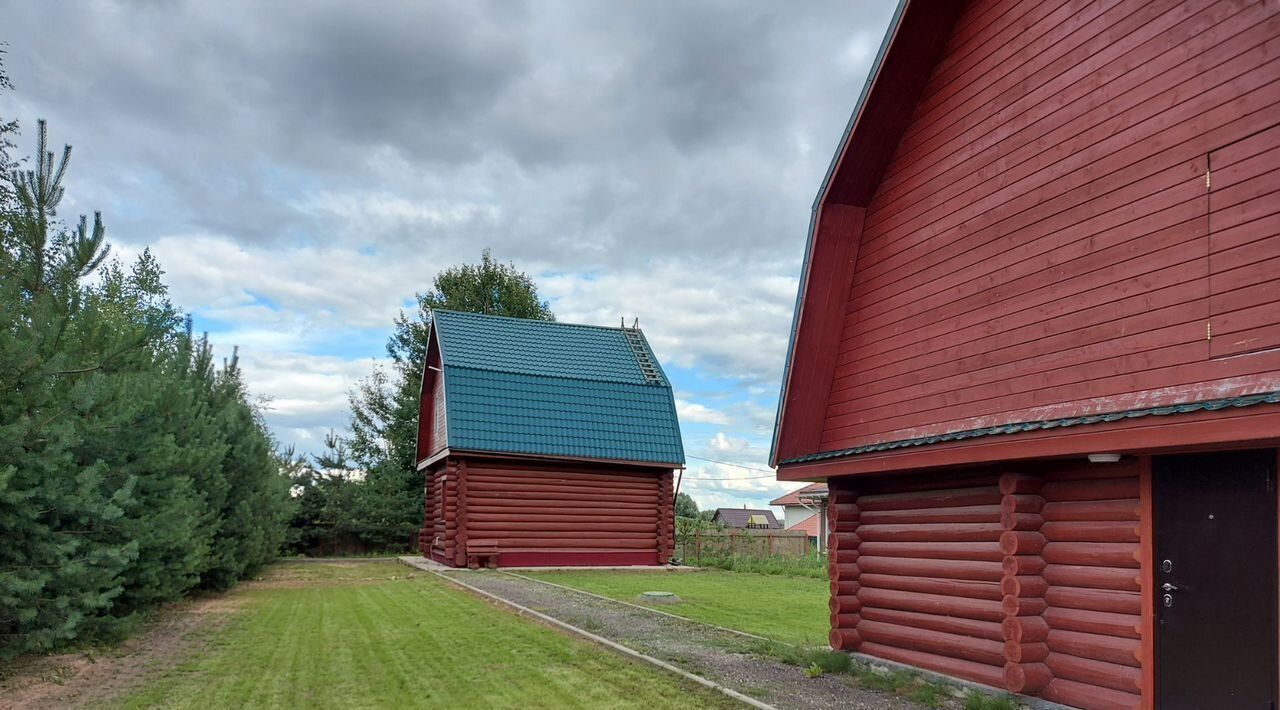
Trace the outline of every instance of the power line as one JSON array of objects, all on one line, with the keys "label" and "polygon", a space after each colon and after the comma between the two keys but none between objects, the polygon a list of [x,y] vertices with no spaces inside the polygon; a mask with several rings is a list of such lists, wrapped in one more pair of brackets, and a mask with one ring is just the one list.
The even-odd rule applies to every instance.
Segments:
[{"label": "power line", "polygon": [[687,458],[753,471],[761,472],[768,475],[756,476],[749,476],[726,478],[706,478],[689,476],[685,480],[700,481],[722,481],[753,480],[776,477],[776,473],[771,470],[764,469],[723,461],[688,455]]},{"label": "power line", "polygon": [[724,461],[716,460],[690,455],[688,455],[687,458],[739,468],[775,475],[775,471],[771,469],[765,469],[738,464]]}]

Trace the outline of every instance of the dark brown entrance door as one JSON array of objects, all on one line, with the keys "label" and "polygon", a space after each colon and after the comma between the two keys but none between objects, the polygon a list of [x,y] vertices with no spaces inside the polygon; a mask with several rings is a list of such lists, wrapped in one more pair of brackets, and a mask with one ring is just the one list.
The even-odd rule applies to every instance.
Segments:
[{"label": "dark brown entrance door", "polygon": [[1277,574],[1276,449],[1157,457],[1153,460],[1157,702],[1161,709],[1274,709],[1277,698]]}]

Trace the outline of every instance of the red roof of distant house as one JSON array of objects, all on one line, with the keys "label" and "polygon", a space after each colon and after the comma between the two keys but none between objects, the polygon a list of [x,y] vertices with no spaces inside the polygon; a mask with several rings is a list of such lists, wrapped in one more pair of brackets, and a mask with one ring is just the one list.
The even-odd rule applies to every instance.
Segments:
[{"label": "red roof of distant house", "polygon": [[810,497],[803,494],[814,494],[825,495],[828,491],[827,483],[812,483],[800,489],[791,492],[772,501],[770,505],[780,506],[795,505],[800,505],[804,502],[801,497]]},{"label": "red roof of distant house", "polygon": [[810,538],[817,538],[820,534],[820,516],[815,514],[787,528],[789,530],[804,530]]}]

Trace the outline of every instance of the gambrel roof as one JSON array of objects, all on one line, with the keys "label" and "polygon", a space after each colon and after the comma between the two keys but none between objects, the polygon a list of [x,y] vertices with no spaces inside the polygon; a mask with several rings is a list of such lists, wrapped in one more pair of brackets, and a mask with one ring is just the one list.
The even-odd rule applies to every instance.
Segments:
[{"label": "gambrel roof", "polygon": [[660,464],[683,465],[684,457],[671,386],[642,332],[635,328],[612,328],[437,310],[433,312],[433,347],[438,348],[444,378],[447,448],[453,451],[483,452]]},{"label": "gambrel roof", "polygon": [[[900,0],[813,204],[803,264],[783,374],[770,456],[771,465],[778,465],[780,449],[816,450],[819,444],[805,433],[820,431],[820,411],[787,411],[805,408],[802,403],[826,396],[835,357],[834,350],[823,346],[824,333],[832,328],[827,312],[848,290],[847,276],[851,275],[857,246],[835,236],[861,224],[860,206],[865,206],[874,194],[884,170],[891,159],[912,112],[964,4],[947,0]],[[797,366],[796,357],[799,350],[830,351],[826,359]]]}]

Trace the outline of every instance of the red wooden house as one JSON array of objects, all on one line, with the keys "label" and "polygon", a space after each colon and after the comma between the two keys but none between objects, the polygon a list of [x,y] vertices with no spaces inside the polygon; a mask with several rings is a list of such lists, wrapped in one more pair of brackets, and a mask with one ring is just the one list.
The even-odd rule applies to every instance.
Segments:
[{"label": "red wooden house", "polygon": [[423,555],[452,566],[491,564],[499,566],[664,565],[672,552],[674,531],[673,471],[685,462],[671,387],[642,333],[636,328],[608,328],[435,310],[424,371],[417,451],[418,468],[425,475],[425,512],[418,544]]},{"label": "red wooden house", "polygon": [[1085,708],[1136,707],[1275,708],[1277,697],[1277,447],[1280,443],[1280,3],[1215,1],[903,0],[816,200],[772,454],[782,480],[827,480],[830,490],[831,645]]}]

